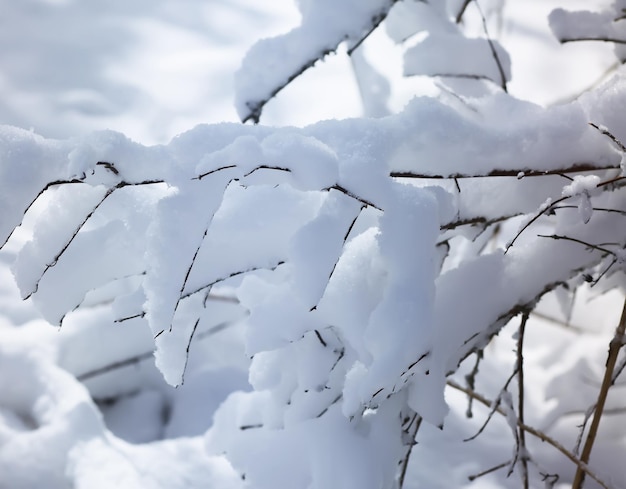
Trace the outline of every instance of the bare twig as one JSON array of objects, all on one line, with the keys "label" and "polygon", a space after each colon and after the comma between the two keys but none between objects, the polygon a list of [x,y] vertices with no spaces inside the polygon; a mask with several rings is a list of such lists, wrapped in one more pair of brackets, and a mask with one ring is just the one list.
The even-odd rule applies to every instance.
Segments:
[{"label": "bare twig", "polygon": [[472,0],[464,0],[464,1],[455,17],[455,21],[458,25],[460,23],[465,12],[469,4]]},{"label": "bare twig", "polygon": [[[466,382],[469,389],[474,390],[475,388],[475,382],[479,369],[480,362],[483,358],[484,350],[481,349],[476,352],[476,360],[474,366],[469,374],[465,375]],[[472,406],[473,398],[470,396],[468,396],[468,406],[466,412],[466,418],[473,418]]]},{"label": "bare twig", "polygon": [[342,399],[342,394],[339,394],[334,400],[319,413],[316,417],[316,418],[320,418],[321,417],[328,411],[330,407],[338,402]]},{"label": "bare twig", "polygon": [[[586,464],[589,460],[602,415],[609,389],[613,381],[613,375],[619,352],[623,344],[626,331],[626,300],[625,298],[622,313],[620,321],[616,329],[615,334],[609,345],[609,351],[602,385],[599,393],[593,418],[581,456],[581,462]],[[572,489],[580,489],[583,484],[585,476],[585,472],[579,467],[576,473]]]},{"label": "bare twig", "polygon": [[499,56],[495,48],[495,45],[489,34],[488,29],[486,18],[478,1],[479,0],[475,0],[475,4],[480,15],[482,20],[483,27],[487,42],[488,42],[491,52],[497,66],[498,71],[501,79],[501,87],[504,92],[508,92],[506,76]]},{"label": "bare twig", "polygon": [[226,166],[217,168],[204,173],[197,176],[192,179],[195,180],[201,180],[205,177],[218,172],[229,169],[236,168],[238,167],[235,165],[228,165]]},{"label": "bare twig", "polygon": [[[587,465],[577,458],[574,454],[569,451],[558,442],[545,433],[525,424],[521,424],[518,418],[518,424],[525,432],[529,433],[552,446],[560,452],[579,468],[596,481],[599,485],[605,489],[610,489],[610,486],[603,482]],[[447,380],[447,385],[468,395],[474,397],[474,399],[487,407],[491,407],[493,402],[479,394],[458,384],[451,380]],[[500,415],[507,415],[499,406],[496,410]]]},{"label": "bare twig", "polygon": [[[517,368],[518,390],[518,412],[517,414],[520,425],[524,425],[524,376],[523,353],[523,349],[525,330],[526,324],[530,313],[527,311],[523,313],[518,333],[517,352]],[[522,479],[524,489],[529,489],[528,466],[528,462],[526,446],[525,433],[518,425],[519,448],[521,455],[520,459],[522,470]]]},{"label": "bare twig", "polygon": [[404,483],[409,461],[411,456],[412,450],[415,444],[415,440],[423,419],[419,414],[415,413],[409,424],[405,430],[405,433],[410,437],[411,443],[409,443],[406,454],[402,460],[399,478],[399,488],[401,489],[404,487]]},{"label": "bare twig", "polygon": [[323,347],[327,347],[328,346],[326,342],[321,335],[321,334],[316,328],[314,331],[316,336],[319,341],[323,346]]},{"label": "bare twig", "polygon": [[529,227],[537,220],[543,215],[550,211],[553,206],[571,197],[570,196],[566,196],[560,198],[553,202],[543,208],[537,213],[527,222],[524,225],[507,245],[504,252],[506,254],[523,232]]},{"label": "bare twig", "polygon": [[[507,390],[510,383],[515,377],[517,373],[517,367],[507,380],[505,384],[500,391],[495,401],[489,406],[491,410],[485,421],[478,431],[472,436],[463,440],[465,442],[471,441],[477,438],[482,433],[489,423],[496,411],[501,414],[505,414],[505,412],[500,406],[502,398],[502,394]],[[474,392],[470,389],[466,389],[468,392]]]},{"label": "bare twig", "polygon": [[576,243],[581,244],[588,248],[608,254],[615,256],[615,252],[612,251],[599,245],[594,245],[585,241],[562,235],[558,235],[555,234],[551,235],[537,235],[538,237],[551,238],[549,239],[570,241]]},{"label": "bare twig", "polygon": [[200,322],[200,318],[198,318],[194,324],[193,328],[189,337],[188,343],[186,348],[185,359],[183,368],[181,376],[181,385],[185,384],[184,383],[184,378],[186,371],[189,359],[190,349],[193,338],[198,326],[199,322]]},{"label": "bare twig", "polygon": [[469,475],[468,478],[469,481],[473,481],[479,478],[494,472],[503,468],[507,466],[511,463],[511,460],[505,461],[507,462],[502,463],[473,475]]},{"label": "bare twig", "polygon": [[328,190],[336,190],[360,202],[364,205],[374,208],[380,211],[383,210],[371,202],[355,194],[339,184],[336,184],[331,187],[322,190],[330,191]]},{"label": "bare twig", "polygon": [[280,171],[288,173],[291,173],[291,170],[288,168],[275,166],[265,165],[259,165],[242,176],[247,177],[260,170],[271,170]]},{"label": "bare twig", "polygon": [[[599,212],[614,213],[621,215],[626,216],[626,211],[622,210],[609,208],[599,207],[594,207],[591,209],[595,212]],[[566,209],[577,209],[580,207],[573,205],[561,205],[563,206],[559,206],[553,207],[553,210]],[[620,181],[621,179],[623,177],[620,177]]]},{"label": "bare twig", "polygon": [[[626,152],[626,146],[615,136],[607,129],[596,124],[591,122],[588,124],[597,130],[602,134],[606,136],[612,140],[620,149],[622,152]],[[626,44],[626,41],[622,41],[625,42]]]}]

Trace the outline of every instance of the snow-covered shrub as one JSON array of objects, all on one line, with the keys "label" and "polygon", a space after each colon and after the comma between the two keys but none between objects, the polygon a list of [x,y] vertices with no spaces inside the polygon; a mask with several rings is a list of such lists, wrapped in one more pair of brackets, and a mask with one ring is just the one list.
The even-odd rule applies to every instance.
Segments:
[{"label": "snow-covered shrub", "polygon": [[[482,357],[491,341],[512,318],[521,317],[516,368],[490,408],[503,414],[513,430],[510,470],[519,472],[525,485],[554,480],[527,446],[523,404],[523,343],[526,320],[542,296],[558,289],[566,296],[587,282],[604,288],[621,286],[626,243],[624,177],[626,86],[623,71],[569,103],[543,108],[507,94],[512,65],[504,48],[489,35],[481,8],[464,1],[432,2],[377,0],[337,2],[301,1],[302,25],[282,36],[261,41],[249,51],[236,78],[238,110],[242,120],[260,121],[264,105],[297,76],[341,45],[357,57],[363,40],[381,25],[398,44],[412,39],[405,52],[405,75],[429,75],[440,80],[438,97],[416,97],[401,112],[385,117],[322,122],[302,129],[227,124],[196,127],[163,146],[144,147],[115,132],[102,132],[66,141],[46,140],[28,131],[3,126],[0,134],[1,242],[7,242],[24,219],[32,234],[18,253],[13,269],[23,297],[31,297],[47,321],[62,326],[65,318],[95,304],[107,305],[112,323],[147,325],[154,339],[156,364],[169,384],[182,385],[195,341],[243,318],[251,391],[233,393],[220,407],[204,442],[210,455],[223,455],[248,488],[386,488],[402,486],[415,439],[422,424],[443,427],[449,407],[444,396],[449,384],[484,402],[473,389],[474,371],[466,388],[449,378],[469,356]],[[612,38],[623,34],[619,2],[605,14],[555,12],[550,19],[559,38],[586,37],[593,27]],[[373,77],[361,81],[372,106],[385,107],[384,92],[370,90]],[[598,478],[576,454],[571,466]]]}]

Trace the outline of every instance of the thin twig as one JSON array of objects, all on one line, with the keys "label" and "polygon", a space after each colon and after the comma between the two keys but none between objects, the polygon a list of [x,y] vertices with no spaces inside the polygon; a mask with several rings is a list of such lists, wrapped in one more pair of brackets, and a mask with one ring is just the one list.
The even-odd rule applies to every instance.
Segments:
[{"label": "thin twig", "polygon": [[512,462],[509,460],[503,463],[502,463],[473,475],[469,475],[468,478],[469,481],[473,481],[479,478],[484,476],[501,469],[509,465]]},{"label": "thin twig", "polygon": [[458,25],[460,23],[465,12],[471,0],[464,0],[464,2],[461,6],[456,16],[455,17],[455,21]]},{"label": "thin twig", "polygon": [[626,39],[621,39],[609,37],[603,37],[599,36],[595,37],[591,36],[585,36],[587,37],[569,38],[560,38],[559,41],[563,44],[571,42],[588,41],[593,41],[608,42],[620,44],[626,44]]},{"label": "thin twig", "polygon": [[[207,284],[198,287],[191,291],[181,295],[181,300],[189,297],[207,289],[211,290],[210,289],[214,286],[231,278],[248,273],[256,271],[265,270],[274,271],[281,265],[285,263],[282,259],[274,265],[269,267],[254,266],[247,269],[237,271],[231,273],[226,276],[216,279]],[[228,300],[232,301],[232,298],[223,298],[222,300]],[[207,299],[211,299],[210,295]],[[219,299],[217,296],[214,298]]]},{"label": "thin twig", "polygon": [[524,225],[507,245],[504,252],[506,254],[523,232],[529,227],[537,220],[543,215],[551,209],[554,205],[559,203],[571,197],[570,196],[566,196],[560,198],[546,206],[542,209],[526,223]]},{"label": "thin twig", "polygon": [[[81,184],[86,185],[86,183],[81,180],[77,179],[72,179],[70,180],[58,180],[47,183],[30,202],[22,213],[24,217],[37,200],[52,187],[61,186],[69,184]],[[15,231],[15,229],[21,225],[23,221],[23,217],[18,225],[14,227],[12,232],[7,236],[4,242],[0,246],[0,250],[4,247],[11,237]]]},{"label": "thin twig", "polygon": [[[479,370],[479,366],[484,354],[484,350],[481,349],[476,352],[476,360],[471,372],[465,376],[466,383],[469,389],[474,390],[475,386],[476,377]],[[466,418],[473,418],[472,406],[473,398],[470,396],[468,396],[468,405],[466,411]]]},{"label": "thin twig", "polygon": [[323,416],[329,409],[332,406],[338,402],[342,399],[342,394],[339,394],[334,400],[319,413],[316,417],[317,418],[319,418]]},{"label": "thin twig", "polygon": [[[489,406],[491,410],[485,421],[478,431],[472,436],[463,440],[465,442],[471,441],[477,438],[485,429],[489,423],[496,411],[500,413],[500,414],[504,414],[505,412],[500,406],[502,398],[502,394],[507,390],[510,383],[515,377],[517,373],[517,367],[509,377],[504,385],[500,391],[495,401]],[[470,388],[466,390],[473,392]]]},{"label": "thin twig", "polygon": [[[154,357],[154,351],[150,350],[116,362],[88,371],[76,376],[77,380],[83,382],[92,378],[126,367],[137,364]],[[233,321],[225,321],[214,326],[204,331],[195,334],[196,341],[200,340],[213,335],[236,323]]]},{"label": "thin twig", "polygon": [[[520,424],[524,425],[524,376],[523,353],[523,347],[526,323],[529,317],[529,311],[523,313],[518,333],[517,352],[518,406],[518,419]],[[522,469],[522,479],[524,489],[529,489],[528,466],[528,462],[526,446],[525,433],[518,425],[519,447],[521,454],[520,458]]]},{"label": "thin twig", "polygon": [[33,289],[23,299],[27,299],[37,292],[40,282],[49,269],[55,266],[60,258],[70,246],[76,237],[87,222],[98,209],[114,191],[121,187],[117,185],[107,189],[104,195],[89,213],[85,216],[83,220],[74,231],[71,237],[57,253],[51,262],[46,265],[36,281]]},{"label": "thin twig", "polygon": [[364,205],[374,208],[380,211],[383,210],[371,202],[353,193],[344,187],[338,184],[332,186],[324,189],[322,189],[328,191],[332,190],[336,190],[360,202]]},{"label": "thin twig", "polygon": [[602,134],[606,136],[612,140],[621,150],[622,152],[626,152],[626,146],[615,136],[607,129],[596,124],[591,122],[588,124],[597,130]]},{"label": "thin twig", "polygon": [[478,1],[479,0],[475,0],[475,4],[480,15],[482,19],[483,29],[493,57],[496,63],[497,67],[501,80],[501,87],[505,93],[508,93],[506,76],[499,56],[495,48],[495,45],[489,34],[488,29],[486,18]]},{"label": "thin twig", "polygon": [[[593,212],[600,212],[615,213],[621,215],[626,216],[626,211],[622,210],[609,208],[599,207],[592,207]],[[571,205],[561,205],[563,206],[559,206],[553,207],[553,210],[566,209],[579,209],[579,206]]]},{"label": "thin twig", "polygon": [[603,247],[598,245],[594,245],[590,243],[574,238],[562,235],[555,235],[557,234],[549,235],[543,235],[539,234],[538,237],[542,237],[557,240],[563,240],[570,241],[576,243],[581,244],[590,249],[600,251],[604,253],[609,254],[616,257],[616,253]]},{"label": "thin twig", "polygon": [[399,488],[401,489],[404,487],[404,483],[409,461],[411,456],[412,450],[415,444],[414,442],[422,422],[423,418],[419,414],[415,413],[409,424],[406,429],[412,441],[409,445],[406,453],[403,459],[399,477]]},{"label": "thin twig", "polygon": [[390,9],[398,0],[390,0],[390,4],[382,11],[372,17],[370,29],[358,40],[347,50],[347,53],[350,57],[356,49],[371,35],[380,24],[387,16]]},{"label": "thin twig", "polygon": [[188,343],[186,348],[185,359],[183,369],[181,375],[181,385],[185,384],[184,383],[184,378],[186,371],[189,359],[190,349],[193,338],[198,326],[200,321],[199,317],[194,324],[193,328],[189,337]]},{"label": "thin twig", "polygon": [[[626,331],[626,300],[625,298],[622,313],[620,321],[616,329],[615,334],[609,345],[609,351],[603,381],[598,397],[594,414],[582,453],[581,458],[581,462],[585,464],[589,461],[590,456],[603,412],[609,388],[613,382],[613,375],[620,349],[623,345],[623,338]],[[585,472],[579,467],[576,473],[572,489],[580,489],[583,484],[585,476]]]}]

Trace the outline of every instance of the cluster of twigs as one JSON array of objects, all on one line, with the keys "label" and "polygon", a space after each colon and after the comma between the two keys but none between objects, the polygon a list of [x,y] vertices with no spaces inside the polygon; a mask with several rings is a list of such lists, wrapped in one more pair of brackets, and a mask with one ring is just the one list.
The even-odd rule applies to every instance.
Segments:
[{"label": "cluster of twigs", "polygon": [[[529,461],[539,467],[539,463],[533,459],[527,448],[525,434],[529,434],[550,445],[573,463],[576,468],[572,489],[581,489],[587,476],[596,481],[602,488],[609,489],[613,486],[603,480],[589,465],[590,456],[598,431],[609,389],[613,386],[624,367],[624,359],[618,364],[619,352],[625,343],[626,323],[626,299],[620,321],[610,342],[603,380],[595,404],[588,409],[580,429],[577,445],[573,450],[569,450],[559,442],[543,431],[526,424],[524,418],[524,371],[523,348],[526,325],[531,312],[527,311],[522,314],[521,323],[519,327],[516,354],[517,360],[515,369],[502,388],[495,400],[489,400],[474,389],[473,381],[476,371],[467,376],[469,386],[464,386],[451,379],[446,382],[448,386],[467,395],[470,401],[476,401],[491,409],[484,423],[475,435],[464,441],[471,441],[481,434],[496,412],[514,422],[517,428],[514,434],[515,446],[515,454],[512,460],[502,463],[469,477],[470,481],[509,466],[508,476],[518,467],[524,489],[528,489],[530,484],[528,468]],[[517,394],[518,404],[516,412],[512,412],[513,406],[509,399],[508,388],[513,378],[517,378]],[[539,471],[548,487],[552,487],[559,479],[558,475]],[[592,415],[593,417],[590,427],[586,430],[587,423]],[[584,437],[585,443],[581,454],[579,450]],[[477,353],[482,356],[483,350]]]},{"label": "cluster of twigs", "polygon": [[[575,450],[570,450],[544,432],[527,424],[525,413],[524,342],[528,322],[537,299],[564,283],[556,282],[548,285],[528,304],[519,304],[502,315],[500,323],[516,316],[521,317],[517,340],[515,368],[494,400],[488,399],[476,391],[475,383],[479,370],[479,363],[484,354],[484,348],[472,350],[476,357],[476,364],[466,379],[466,387],[452,380],[446,381],[449,387],[468,395],[468,417],[472,417],[472,402],[477,402],[490,409],[486,420],[476,434],[465,441],[470,441],[481,435],[496,413],[506,418],[512,428],[515,448],[513,458],[472,476],[472,480],[501,469],[508,469],[508,476],[516,470],[520,473],[522,488],[530,488],[529,466],[540,467],[540,463],[534,459],[527,446],[527,434],[548,444],[567,458],[576,468],[572,489],[581,489],[586,477],[592,478],[604,489],[611,488],[588,464],[604,410],[608,392],[626,366],[626,360],[619,361],[619,354],[626,341],[626,300],[620,322],[610,343],[603,379],[596,401],[586,413]],[[421,174],[409,172],[391,172],[388,177],[395,179],[449,179],[455,183],[457,191],[461,192],[459,181],[486,177],[521,178],[559,176],[570,182],[576,174],[593,172],[606,177],[595,186],[599,192],[621,191],[626,183],[626,178],[620,173],[607,175],[608,171],[620,170],[619,164],[599,166],[587,161],[567,167],[547,170],[527,169],[495,169],[486,174]],[[541,236],[547,239],[572,242],[600,255],[600,262],[610,256],[610,262],[601,272],[585,269],[574,271],[593,286],[623,264],[625,243],[591,243],[573,236],[546,234]],[[107,199],[120,189],[131,186],[164,185],[164,180],[126,181],[112,162],[96,163],[115,176],[117,183],[109,187],[48,265],[43,270],[30,295],[37,292],[38,283],[49,270],[54,267],[79,233]],[[226,275],[187,292],[187,282],[202,242],[195,251],[180,290],[179,302],[204,293],[204,304],[209,300],[236,300],[230,297],[221,297],[213,293],[214,287],[232,278],[259,270],[255,268],[234,271]],[[400,421],[407,448],[399,466],[399,487],[403,487],[412,452],[422,421],[419,413],[411,412]],[[522,212],[489,218],[482,216],[464,217],[441,225],[442,234],[463,227],[476,227],[483,232],[496,229],[499,224],[517,216]],[[323,50],[312,59],[306,61],[280,86],[265,99],[248,104],[249,112],[243,119],[258,122],[265,104],[290,82],[327,54],[329,50]],[[509,250],[521,236],[541,218],[563,210],[577,207],[566,202],[573,197],[568,195],[559,198],[538,210],[508,243],[505,251]],[[84,381],[151,359],[151,350],[81,374],[79,380]],[[338,183],[321,191],[338,192],[361,203],[360,211],[367,207],[382,211],[375,203]],[[483,24],[485,36],[501,77],[497,84],[506,92],[506,79],[502,65],[488,31],[485,16],[476,1]],[[353,52],[381,23],[396,0],[389,0],[386,9],[372,19],[371,26],[363,32],[363,36],[353,42],[348,54]],[[204,331],[197,331],[198,319],[189,338],[186,353],[188,359],[192,342],[212,335],[229,326],[232,322],[221,323]],[[64,185],[88,185],[84,175],[78,178],[50,182],[33,198],[33,203],[49,190]],[[591,122],[591,126],[610,139],[621,152],[626,153],[626,146],[605,128]],[[257,171],[270,170],[290,173],[290,169],[261,165],[240,177],[244,178]],[[547,487],[552,487],[559,479],[558,475],[539,470]],[[626,210],[595,206],[592,211],[626,216]],[[196,176],[194,180],[201,180],[215,173],[233,169],[235,165],[228,165]],[[472,0],[465,0],[456,16],[456,23],[462,22],[465,11]],[[344,357],[344,349],[338,347],[335,351],[337,357],[330,369],[332,371]],[[340,401],[342,393],[337,393],[331,402],[317,416],[323,416],[332,405]],[[316,329],[315,335],[322,347],[327,348],[330,342]],[[143,310],[116,320],[121,322],[145,316]],[[345,245],[359,214],[351,222],[343,239]],[[517,405],[508,389],[515,379]],[[485,324],[492,338],[501,328]],[[450,244],[444,239],[439,245],[450,252]],[[425,354],[408,367],[407,372],[429,353]],[[244,430],[260,427],[256,425],[245,425],[239,428]],[[274,270],[285,262],[278,260],[270,270]],[[495,230],[491,236],[498,237]]]}]

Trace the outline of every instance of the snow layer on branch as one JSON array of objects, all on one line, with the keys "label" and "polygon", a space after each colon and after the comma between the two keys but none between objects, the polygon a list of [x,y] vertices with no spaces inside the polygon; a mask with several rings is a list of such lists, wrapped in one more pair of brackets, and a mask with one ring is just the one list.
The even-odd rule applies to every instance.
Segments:
[{"label": "snow layer on branch", "polygon": [[[626,139],[626,127],[623,123],[623,119],[621,115],[626,111],[626,74],[622,68],[605,83],[592,92],[587,92],[580,97],[580,104],[584,111],[588,121],[606,129],[613,135],[623,144]],[[617,144],[610,143],[616,154],[623,153]],[[602,135],[606,142],[607,136]]]},{"label": "snow layer on branch", "polygon": [[[395,416],[399,403],[394,400],[379,410],[378,416],[368,416],[348,424],[336,405],[330,407],[323,416],[291,426],[289,430],[265,427],[268,397],[266,391],[247,395],[238,393],[231,395],[216,413],[215,428],[207,434],[206,443],[210,453],[226,453],[236,470],[246,475],[246,480],[258,489],[273,489],[277,487],[307,487],[313,489],[381,489],[393,478],[396,463],[403,449],[396,444],[400,429]],[[267,453],[282,455],[267,458]]]},{"label": "snow layer on branch", "polygon": [[46,140],[34,133],[13,127],[0,125],[0,182],[2,182],[2,192],[0,192],[0,206],[3,210],[0,222],[0,244],[5,242],[15,227],[19,224],[26,209],[33,199],[48,183],[65,177],[63,172],[67,159],[67,145],[51,140]]},{"label": "snow layer on branch", "polygon": [[171,327],[175,312],[197,254],[215,213],[219,207],[226,187],[233,177],[232,171],[228,169],[202,180],[191,180],[179,188],[177,193],[160,201],[158,205],[156,219],[149,231],[150,238],[146,261],[152,272],[147,275],[144,285],[147,297],[146,312],[152,330],[155,335]]},{"label": "snow layer on branch", "polygon": [[[404,59],[404,74],[408,76],[421,75],[458,77],[463,78],[488,78],[500,86],[511,78],[510,57],[502,46],[496,41],[492,41],[498,60],[494,57],[488,40],[483,38],[468,38],[456,33],[432,33],[422,41],[407,50]],[[452,52],[456,53],[454,57],[448,55]],[[503,72],[499,72],[501,65]]]},{"label": "snow layer on branch", "polygon": [[[429,350],[432,339],[432,301],[434,294],[434,281],[436,274],[434,255],[435,242],[439,233],[437,201],[429,191],[399,184],[395,194],[395,202],[388,202],[388,207],[381,218],[378,237],[380,259],[385,271],[382,296],[370,315],[363,334],[367,357],[359,359],[367,369],[367,373],[355,377],[358,387],[352,385],[349,378],[346,382],[346,391],[359,392],[361,404],[377,404],[374,394],[383,397],[401,387],[397,381],[407,382],[404,378],[414,361]],[[329,322],[341,329],[341,325],[326,311]]]},{"label": "snow layer on branch", "polygon": [[461,111],[447,104],[428,98],[415,98],[400,117],[406,125],[403,134],[412,133],[413,137],[399,141],[399,147],[391,162],[391,171],[400,173],[405,172],[428,176],[485,175],[495,171],[511,171],[513,177],[521,170],[541,171],[562,169],[579,164],[586,164],[593,168],[610,164],[619,165],[619,157],[607,144],[607,140],[588,124],[587,116],[579,103],[557,106],[547,110],[533,104],[517,100],[506,94],[502,93],[470,102],[469,107],[474,110]]},{"label": "snow layer on branch", "polygon": [[[340,256],[352,225],[358,217],[362,206],[359,202],[337,191],[331,191],[324,203],[318,215],[311,221],[300,229],[292,242],[289,260],[294,265],[294,284],[305,306],[309,309],[315,307],[321,298],[330,277]],[[322,235],[326,238],[321,240]]]},{"label": "snow layer on branch", "polygon": [[298,1],[302,17],[301,25],[289,32],[277,37],[259,41],[247,53],[235,78],[236,98],[235,102],[237,111],[242,120],[258,120],[264,104],[293,79],[327,54],[336,50],[340,43],[347,40],[357,40],[368,32],[386,12],[394,2],[390,0],[345,0],[337,1],[326,0],[322,1]]},{"label": "snow layer on branch", "polygon": [[624,28],[625,19],[614,20],[622,13],[609,11],[600,12],[582,11],[569,11],[559,8],[551,12],[549,19],[550,27],[557,38],[562,42],[580,40],[611,40],[619,42],[626,42],[626,32]]},{"label": "snow layer on branch", "polygon": [[390,11],[385,21],[385,25],[386,31],[392,40],[397,43],[401,43],[414,35],[425,31],[443,33],[456,33],[458,29],[437,7],[425,2],[398,2]]}]

